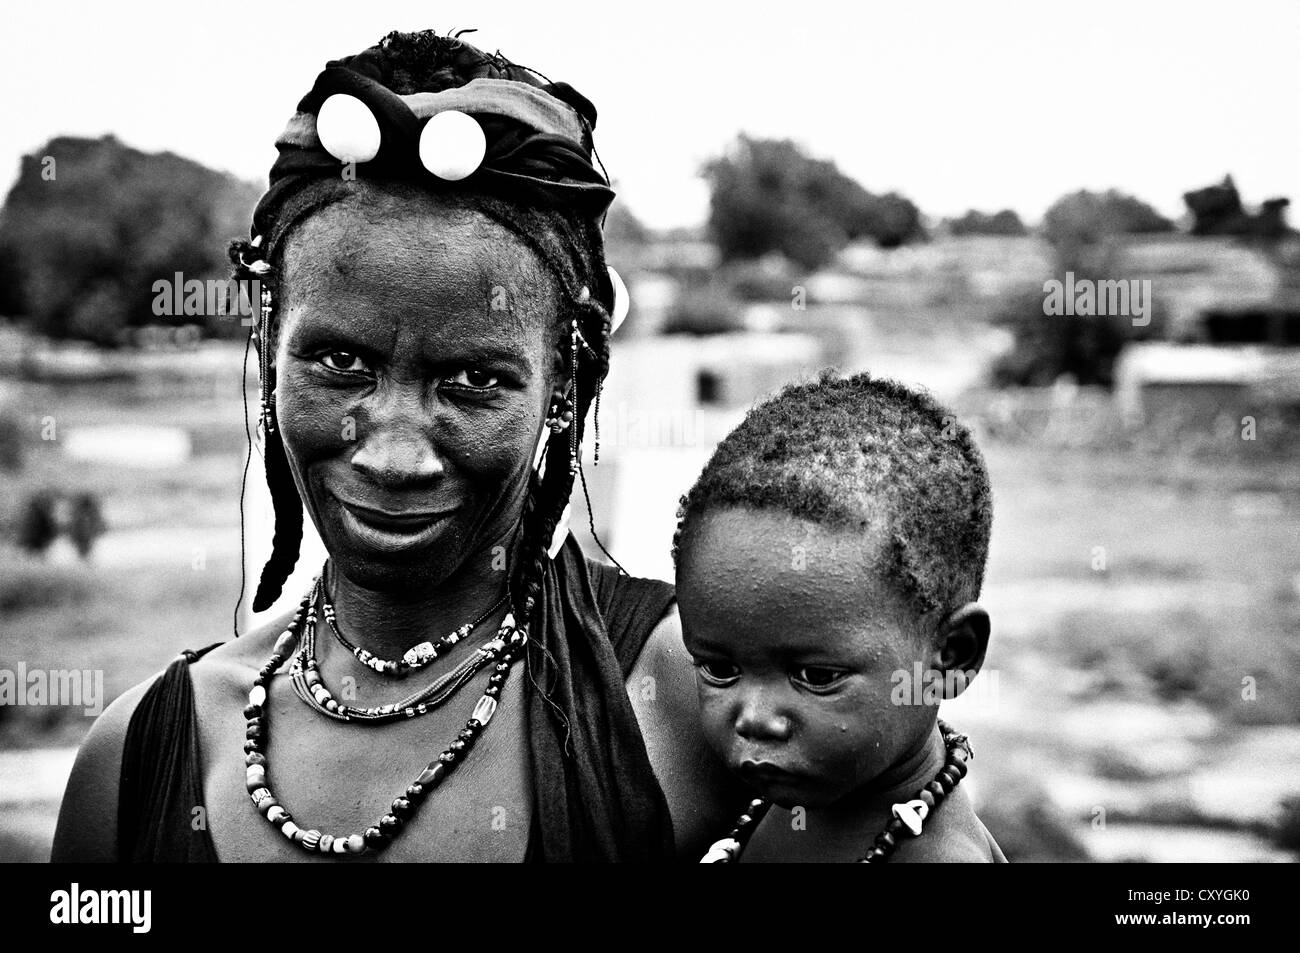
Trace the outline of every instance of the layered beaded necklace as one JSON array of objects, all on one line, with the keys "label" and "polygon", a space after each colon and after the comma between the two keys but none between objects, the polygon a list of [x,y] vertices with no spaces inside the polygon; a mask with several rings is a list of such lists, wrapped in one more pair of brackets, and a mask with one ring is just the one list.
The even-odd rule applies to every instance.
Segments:
[{"label": "layered beaded necklace", "polygon": [[[967,762],[975,756],[966,737],[941,720],[937,721],[947,752],[945,763],[932,781],[921,788],[913,800],[892,805],[892,819],[876,837],[871,848],[857,863],[885,863],[896,849],[905,832],[912,837],[920,836],[925,818],[940,805],[968,772]],[[700,863],[729,863],[738,861],[750,838],[771,807],[771,802],[762,798],[754,798],[727,836],[711,845]]]},{"label": "layered beaded necklace", "polygon": [[[351,706],[338,702],[325,684],[320,673],[315,649],[316,629],[315,601],[320,584],[311,595],[301,638],[290,669],[291,681],[295,692],[301,700],[320,714],[335,720],[374,724],[380,724],[426,714],[444,703],[479,670],[495,661],[497,674],[503,674],[508,667],[503,658],[507,645],[502,633],[479,649],[454,669],[427,686],[393,703],[370,707]],[[474,623],[465,625],[443,640],[452,639],[448,644],[454,644],[503,604],[503,600]]]},{"label": "layered beaded necklace", "polygon": [[[308,648],[314,644],[315,605],[320,585],[319,577],[301,602],[285,632],[277,640],[270,657],[254,679],[244,714],[247,720],[245,750],[247,792],[260,815],[292,843],[312,854],[354,855],[383,850],[398,835],[429,793],[443,781],[467,755],[493,716],[512,663],[517,660],[527,642],[526,630],[516,625],[512,614],[506,614],[495,638],[469,661],[479,661],[475,671],[488,662],[484,651],[491,647],[490,655],[497,667],[464,728],[440,755],[426,766],[376,823],[361,833],[331,835],[299,824],[269,789],[270,764],[265,750],[268,730],[267,683],[295,653],[304,635]],[[305,684],[307,668],[301,663],[301,650],[295,665]],[[402,709],[395,717],[410,717]],[[469,674],[454,685],[459,687]]]}]

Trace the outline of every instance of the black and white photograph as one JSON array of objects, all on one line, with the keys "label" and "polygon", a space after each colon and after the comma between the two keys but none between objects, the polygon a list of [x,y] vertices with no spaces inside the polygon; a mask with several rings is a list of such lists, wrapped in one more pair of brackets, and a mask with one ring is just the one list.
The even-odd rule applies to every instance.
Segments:
[{"label": "black and white photograph", "polygon": [[[187,867],[113,894],[112,865],[184,864],[1004,864],[1018,882],[1111,871],[1071,903],[1112,934],[1160,925],[1239,943],[1253,926],[1245,871],[1300,860],[1300,231],[1290,201],[1300,195],[1300,7],[1287,2],[654,4],[220,3],[6,4],[0,62],[0,862],[40,865],[41,900],[22,919],[141,933],[183,913],[159,891],[224,875]],[[276,869],[276,892],[308,883],[303,867]]]}]

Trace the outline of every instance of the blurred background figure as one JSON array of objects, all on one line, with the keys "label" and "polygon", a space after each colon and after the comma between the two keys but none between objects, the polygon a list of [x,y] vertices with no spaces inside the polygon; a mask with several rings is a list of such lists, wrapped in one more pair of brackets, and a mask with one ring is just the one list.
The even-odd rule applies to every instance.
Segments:
[{"label": "blurred background figure", "polygon": [[29,496],[23,508],[18,535],[18,542],[21,548],[34,555],[44,555],[47,550],[58,534],[58,523],[56,517],[56,497],[48,491],[40,491]]},{"label": "blurred background figure", "polygon": [[100,506],[94,494],[85,492],[75,495],[72,502],[70,523],[68,531],[82,560],[88,560],[95,542],[105,530],[106,526],[100,511]]}]

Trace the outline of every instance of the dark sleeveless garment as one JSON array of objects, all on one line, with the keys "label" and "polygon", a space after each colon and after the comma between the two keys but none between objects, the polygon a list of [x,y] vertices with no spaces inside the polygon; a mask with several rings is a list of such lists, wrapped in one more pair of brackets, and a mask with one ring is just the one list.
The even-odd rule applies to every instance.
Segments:
[{"label": "dark sleeveless garment", "polygon": [[[664,795],[654,775],[624,684],[653,628],[661,621],[675,598],[668,583],[622,575],[616,569],[586,559],[571,535],[546,572],[541,618],[532,639],[547,652],[533,656],[534,678],[548,689],[549,701],[525,679],[526,722],[533,791],[533,815],[526,861],[649,861],[673,859],[673,831]],[[118,857],[133,862],[215,862],[217,857],[208,832],[192,830],[193,809],[204,803],[199,742],[189,667],[217,645],[196,652],[186,651],[145,692],[130,719],[123,750],[118,803]]]}]

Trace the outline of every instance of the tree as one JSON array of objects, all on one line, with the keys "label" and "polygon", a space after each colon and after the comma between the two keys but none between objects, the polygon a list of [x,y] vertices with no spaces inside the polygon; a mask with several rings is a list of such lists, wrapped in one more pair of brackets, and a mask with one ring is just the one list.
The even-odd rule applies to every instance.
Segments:
[{"label": "tree", "polygon": [[[182,273],[186,279],[224,278],[229,271],[224,253],[230,239],[244,234],[259,188],[170,153],[145,154],[107,136],[100,139],[59,137],[22,160],[19,177],[0,212],[0,253],[10,260],[8,278],[18,291],[10,307],[26,316],[33,329],[53,337],[85,339],[105,344],[119,343],[126,328],[161,322],[191,323],[194,317],[161,318],[153,314],[154,282]],[[237,320],[212,318],[208,330],[236,334],[243,330]]]},{"label": "tree", "polygon": [[1027,230],[1017,213],[1010,209],[1004,209],[991,215],[972,209],[959,218],[949,220],[947,224],[952,235],[956,236],[977,235],[1012,236],[1022,236],[1027,234]]},{"label": "tree", "polygon": [[1149,205],[1134,197],[1112,189],[1102,194],[1081,190],[1058,199],[1045,213],[1042,229],[1044,235],[1058,250],[1099,243],[1119,235],[1169,232],[1174,230],[1173,222],[1162,216]]},{"label": "tree", "polygon": [[703,174],[711,189],[708,229],[724,261],[759,258],[775,250],[809,270],[826,265],[849,241],[870,237],[887,248],[921,236],[920,210],[910,201],[895,194],[874,196],[854,180],[840,172],[833,162],[809,157],[791,140],[763,140],[742,135],[727,153],[706,163]]}]

